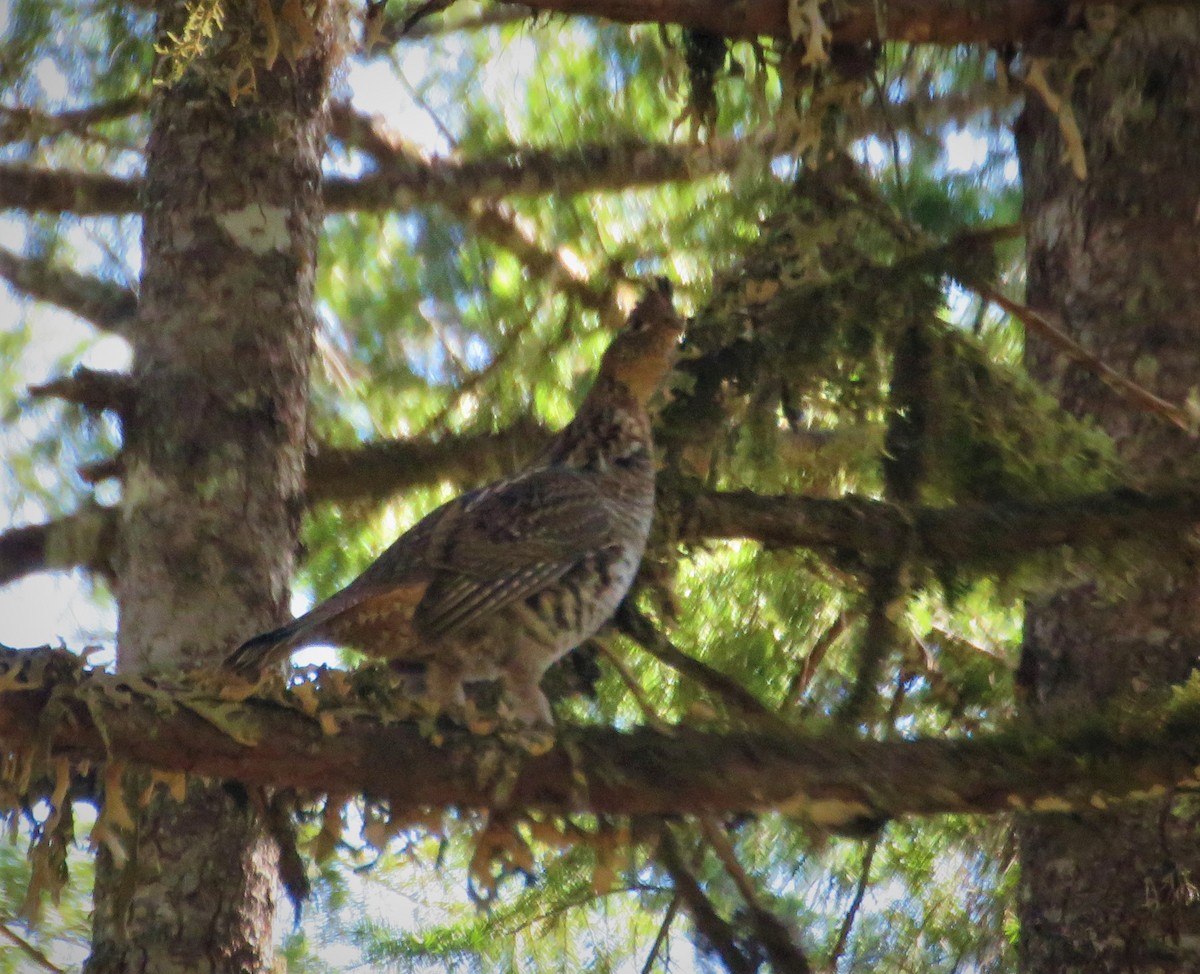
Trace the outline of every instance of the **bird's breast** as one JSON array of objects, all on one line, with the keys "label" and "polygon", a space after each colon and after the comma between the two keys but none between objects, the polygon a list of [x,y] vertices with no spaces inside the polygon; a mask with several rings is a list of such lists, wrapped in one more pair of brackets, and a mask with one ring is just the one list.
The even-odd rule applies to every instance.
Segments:
[{"label": "bird's breast", "polygon": [[588,555],[556,582],[526,598],[516,609],[528,634],[544,646],[552,661],[593,635],[613,614],[633,583],[643,553],[645,538],[636,542],[610,547]]}]

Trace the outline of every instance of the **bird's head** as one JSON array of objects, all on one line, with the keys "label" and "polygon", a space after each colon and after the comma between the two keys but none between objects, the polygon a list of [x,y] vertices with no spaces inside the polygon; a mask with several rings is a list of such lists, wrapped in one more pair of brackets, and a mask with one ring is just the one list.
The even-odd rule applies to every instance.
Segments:
[{"label": "bird's head", "polygon": [[643,405],[649,400],[672,367],[678,343],[685,325],[673,308],[670,285],[666,278],[658,278],[655,288],[649,289],[630,314],[626,324],[603,355],[599,376],[610,379],[623,386]]}]

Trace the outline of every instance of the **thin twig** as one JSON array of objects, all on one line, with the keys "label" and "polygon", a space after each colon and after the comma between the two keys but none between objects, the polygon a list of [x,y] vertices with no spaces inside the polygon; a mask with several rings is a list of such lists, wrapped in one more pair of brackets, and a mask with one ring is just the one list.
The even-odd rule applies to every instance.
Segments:
[{"label": "thin twig", "polygon": [[680,902],[679,894],[677,892],[672,899],[665,913],[654,941],[639,974],[650,974],[659,952],[666,941],[671,926],[679,908]]},{"label": "thin twig", "polygon": [[725,869],[749,907],[761,908],[759,897],[750,878],[737,859],[735,851],[726,833],[711,815],[702,815],[698,819],[702,834],[721,862]]},{"label": "thin twig", "polygon": [[974,642],[961,635],[938,626],[932,626],[921,641],[922,645],[926,642],[936,640],[941,643],[948,644],[969,654],[982,656],[999,665],[1004,665],[1006,658],[1003,653]]},{"label": "thin twig", "polygon": [[657,629],[653,622],[627,599],[619,609],[614,620],[618,629],[628,636],[644,650],[666,665],[692,680],[754,723],[777,728],[784,726],[780,718],[763,704],[741,684],[705,663],[690,656],[679,649]]},{"label": "thin twig", "polygon": [[444,18],[418,23],[397,20],[384,25],[380,35],[380,42],[387,44],[423,40],[439,37],[458,32],[471,32],[521,22],[533,22],[535,12],[518,7],[511,9],[499,9],[457,19]]},{"label": "thin twig", "polygon": [[[526,327],[505,336],[505,341],[495,352],[491,360],[481,368],[463,376],[451,392],[447,400],[431,418],[425,423],[420,432],[424,436],[443,436],[449,433],[451,420],[464,399],[484,384],[507,365],[508,361],[529,338]],[[546,350],[547,356],[550,350]]]},{"label": "thin twig", "polygon": [[650,726],[664,733],[670,733],[670,727],[658,714],[639,681],[615,652],[601,638],[594,641],[600,652],[613,666],[622,681],[630,691]]},{"label": "thin twig", "polygon": [[796,944],[788,926],[764,905],[752,881],[739,862],[734,849],[725,832],[710,815],[703,815],[698,818],[702,834],[721,862],[745,902],[749,918],[758,942],[765,952],[775,970],[792,972],[792,974],[806,974],[812,969],[803,950]]},{"label": "thin twig", "polygon": [[660,826],[658,847],[655,857],[671,878],[678,897],[689,912],[697,932],[721,959],[730,974],[755,974],[757,967],[745,954],[738,944],[735,928],[721,917],[694,874],[685,864],[682,851],[669,826],[664,823]]},{"label": "thin twig", "polygon": [[851,612],[845,611],[820,635],[802,661],[800,668],[792,678],[780,710],[785,713],[795,708],[809,687],[823,659],[850,625]]},{"label": "thin twig", "polygon": [[1013,316],[1065,354],[1073,361],[1087,369],[1126,400],[1151,413],[1161,416],[1181,430],[1195,436],[1194,424],[1189,421],[1187,413],[1179,407],[1163,399],[1119,373],[1062,331],[1050,313],[1037,311],[1027,306],[1011,300],[987,284],[961,279],[961,284]]},{"label": "thin twig", "polygon": [[[845,949],[869,884],[872,863],[883,834],[882,829],[876,829],[869,837],[865,848],[859,877],[854,897],[844,918],[836,941],[824,966],[824,970],[830,974],[836,974],[837,963]],[[887,726],[884,737],[891,737],[908,689],[910,680],[900,678],[890,704],[887,717]]]},{"label": "thin twig", "polygon": [[877,568],[870,576],[865,599],[867,605],[866,622],[859,649],[858,669],[849,693],[836,713],[836,719],[841,726],[851,728],[870,722],[875,712],[875,692],[886,660],[894,645],[896,626],[893,617],[907,595],[900,578],[899,559],[895,563]]},{"label": "thin twig", "polygon": [[838,962],[845,950],[851,932],[869,884],[871,867],[882,833],[876,832],[867,842],[862,861],[859,878],[853,899],[841,925],[837,939],[824,966],[824,970],[831,974],[835,974]]},{"label": "thin twig", "polygon": [[9,940],[31,958],[45,970],[59,974],[66,974],[65,969],[54,964],[46,954],[33,944],[20,936],[5,922],[0,922],[0,934]]},{"label": "thin twig", "polygon": [[[615,331],[625,317],[616,296],[615,282],[593,279],[578,257],[566,246],[547,245],[541,241],[531,221],[524,219],[507,203],[492,199],[463,199],[450,197],[439,201],[441,205],[483,237],[508,250],[526,266],[532,278],[549,282],[574,298],[584,307],[597,312],[604,328]],[[416,165],[431,171],[447,162],[426,155],[407,142],[402,134],[387,126],[384,120],[355,112],[346,102],[333,106],[333,121],[338,137],[372,155],[382,171]],[[455,137],[406,80],[410,94],[452,147],[457,148]]]},{"label": "thin twig", "polygon": [[[1006,297],[990,284],[955,274],[957,283],[1016,318],[1078,364],[1094,374],[1125,400],[1152,414],[1159,415],[1181,430],[1195,436],[1195,426],[1183,409],[1159,397],[1116,371],[1065,333],[1055,315],[1048,312],[1040,312]],[[856,187],[862,195],[876,199],[876,214],[886,221],[898,238],[910,242],[926,243],[931,240],[929,235],[897,214],[891,204],[882,199],[865,179]],[[975,235],[975,244],[1004,239],[1013,234],[1013,228],[998,228]],[[947,245],[957,250],[969,245],[963,236],[958,236]]]}]

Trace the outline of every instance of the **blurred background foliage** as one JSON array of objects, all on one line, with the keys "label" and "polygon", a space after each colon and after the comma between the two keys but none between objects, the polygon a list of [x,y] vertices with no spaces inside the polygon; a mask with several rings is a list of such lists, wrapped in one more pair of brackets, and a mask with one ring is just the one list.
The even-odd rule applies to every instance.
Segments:
[{"label": "blurred background foliage", "polygon": [[[602,309],[626,306],[639,281],[665,274],[693,323],[660,423],[664,482],[683,492],[705,486],[835,497],[850,493],[932,503],[1061,497],[1118,483],[1122,476],[1102,435],[1062,416],[1021,371],[1022,329],[971,290],[974,282],[1019,295],[1023,277],[1019,231],[979,241],[977,232],[1017,222],[1021,197],[1009,123],[1019,94],[994,54],[891,45],[805,66],[798,50],[515,11],[463,1],[396,36],[412,8],[391,0],[378,46],[348,53],[334,96],[424,159],[481,159],[632,143],[691,145],[698,157],[733,143],[735,162],[716,176],[569,192],[546,191],[330,214],[320,249],[318,367],[313,371],[312,442],[336,447],[396,438],[446,440],[531,419],[553,429],[568,419],[607,340]],[[719,952],[695,931],[654,829],[669,828],[685,867],[735,937],[750,929],[751,901],[780,917],[823,971],[998,972],[1012,968],[1012,853],[1003,819],[950,818],[889,824],[862,837],[828,836],[779,814],[718,823],[626,824],[586,819],[516,825],[527,846],[488,890],[470,868],[482,826],[473,815],[450,814],[400,829],[381,854],[360,834],[370,811],[351,804],[337,854],[314,866],[316,896],[279,936],[288,971],[722,970]],[[682,651],[745,687],[767,709],[808,730],[834,724],[857,675],[868,604],[859,561],[739,543],[679,547],[668,515],[648,564],[640,605]],[[0,162],[135,178],[146,136],[154,56],[151,13],[133,0],[11,0],[0,11]],[[1011,716],[1021,594],[1062,564],[913,572],[862,730],[873,735],[970,734]],[[118,480],[79,477],[78,468],[118,455],[121,429],[110,417],[26,394],[27,387],[82,365],[123,370],[130,354],[123,338],[42,300],[6,272],[0,354],[4,465],[0,503],[13,526],[119,500]],[[596,694],[559,701],[559,720],[629,725],[652,719],[734,727],[745,717],[718,695],[612,632],[603,634]],[[423,486],[387,500],[315,505],[305,520],[296,609],[336,590],[418,515],[468,485],[430,474]],[[22,854],[46,809],[16,809],[10,843],[0,846],[0,971],[70,968],[86,949],[89,864],[84,828],[61,901],[30,928],[21,924],[28,868]],[[6,254],[132,291],[139,275],[138,219],[128,216],[49,216],[10,210],[0,218],[0,241]],[[111,648],[112,608],[106,588],[80,575],[56,596],[75,601],[54,634]],[[338,136],[331,141],[326,172],[354,179],[385,167],[374,145]],[[897,376],[901,340],[920,342],[913,375]],[[899,419],[920,419],[918,432],[891,450]],[[722,861],[714,828],[737,861]],[[518,230],[524,249],[494,227]]]}]

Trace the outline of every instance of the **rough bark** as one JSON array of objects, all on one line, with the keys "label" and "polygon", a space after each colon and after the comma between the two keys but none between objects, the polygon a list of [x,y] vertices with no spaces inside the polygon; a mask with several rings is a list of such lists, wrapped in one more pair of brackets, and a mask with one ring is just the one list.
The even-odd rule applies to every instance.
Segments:
[{"label": "rough bark", "polygon": [[[251,30],[232,16],[178,81],[156,88],[142,200],[144,268],[134,350],[134,400],[125,422],[124,483],[116,558],[120,669],[125,672],[173,671],[215,662],[246,634],[283,618],[303,493],[302,470],[316,244],[321,222],[320,181],[326,90],[337,47],[336,4],[317,3],[312,43],[272,68],[256,65],[256,90],[232,102],[225,83],[237,30]],[[141,811],[121,869],[107,847],[98,859],[90,974],[126,972],[256,972],[270,970],[274,851],[253,809],[213,783],[193,782],[183,803],[157,798]],[[171,48],[168,30],[179,35],[187,4],[162,7],[159,26],[162,49]]]},{"label": "rough bark", "polygon": [[[1088,176],[1081,181],[1064,162],[1063,128],[1039,98],[1030,100],[1017,134],[1026,191],[1030,306],[1057,314],[1069,335],[1167,401],[1183,402],[1200,378],[1200,239],[1195,218],[1200,200],[1200,142],[1200,13],[1160,5],[1117,20],[1117,30],[1077,76],[1069,97],[1080,129]],[[1194,800],[1158,800],[1136,808],[1024,819],[1019,823],[1022,877],[1021,968],[1031,972],[1188,972],[1200,970],[1200,904],[1191,881],[1200,871]],[[1150,567],[1115,591],[1089,585],[1066,588],[1028,609],[1021,671],[1033,714],[1050,721],[1089,712],[1117,698],[1132,710],[1150,706],[1191,674],[1200,651],[1200,580],[1177,562]],[[1133,410],[1092,375],[1067,368],[1037,338],[1030,338],[1028,359],[1032,372],[1055,387],[1066,409],[1094,415],[1116,439],[1129,464],[1149,480],[1187,471],[1196,446],[1186,434]],[[1078,51],[1048,63],[1052,85],[1084,62]]]}]

